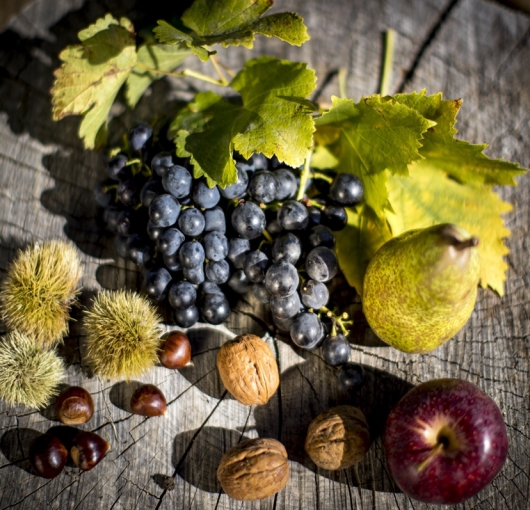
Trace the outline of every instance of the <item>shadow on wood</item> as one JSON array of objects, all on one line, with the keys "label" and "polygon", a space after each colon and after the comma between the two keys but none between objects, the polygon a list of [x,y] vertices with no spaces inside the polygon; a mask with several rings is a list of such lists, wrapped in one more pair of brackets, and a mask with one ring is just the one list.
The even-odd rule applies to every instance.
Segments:
[{"label": "shadow on wood", "polygon": [[132,412],[130,404],[131,398],[134,392],[145,383],[143,383],[136,381],[121,381],[113,385],[109,393],[109,398],[112,404],[121,409],[129,413],[133,413]]},{"label": "shadow on wood", "polygon": [[37,437],[41,435],[41,432],[28,428],[15,428],[9,430],[3,434],[0,440],[0,450],[9,462],[17,466],[27,472],[33,474],[31,466],[28,459],[29,455],[29,448],[33,440]]}]

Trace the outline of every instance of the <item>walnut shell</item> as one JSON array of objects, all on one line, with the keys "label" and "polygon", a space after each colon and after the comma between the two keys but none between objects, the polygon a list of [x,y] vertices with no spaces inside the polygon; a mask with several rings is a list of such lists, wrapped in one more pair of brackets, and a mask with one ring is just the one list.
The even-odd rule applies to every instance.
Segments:
[{"label": "walnut shell", "polygon": [[217,365],[223,384],[233,397],[243,404],[248,405],[264,405],[276,391],[279,385],[279,373],[276,361],[269,346],[260,338],[252,334],[245,334],[223,344],[219,351],[217,358]]},{"label": "walnut shell", "polygon": [[345,469],[352,466],[360,461],[368,451],[370,444],[370,435],[367,423],[363,413],[356,407],[344,405],[327,410],[315,418],[309,426],[305,444],[305,450],[316,465],[324,469],[333,470]]},{"label": "walnut shell", "polygon": [[223,489],[229,497],[239,500],[250,501],[266,498],[278,492],[285,487],[289,479],[290,473],[289,464],[285,447],[278,440],[267,438],[257,438],[243,441],[226,452],[221,459],[217,472],[218,479]]}]

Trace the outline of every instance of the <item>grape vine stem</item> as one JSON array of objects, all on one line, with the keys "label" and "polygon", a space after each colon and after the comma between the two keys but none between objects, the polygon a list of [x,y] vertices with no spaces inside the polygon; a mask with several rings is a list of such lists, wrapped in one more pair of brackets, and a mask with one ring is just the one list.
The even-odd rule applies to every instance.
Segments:
[{"label": "grape vine stem", "polygon": [[227,86],[228,82],[226,80],[217,80],[206,75],[189,69],[185,69],[178,73],[174,72],[164,71],[157,69],[151,68],[142,63],[138,62],[137,61],[136,66],[144,69],[151,73],[160,74],[164,75],[178,78],[185,77],[189,77],[197,79],[209,83],[220,86]]},{"label": "grape vine stem", "polygon": [[380,95],[384,97],[388,95],[390,91],[390,85],[391,81],[392,71],[394,56],[394,48],[395,32],[390,29],[385,32],[384,55],[383,66],[382,68],[380,86]]},{"label": "grape vine stem", "polygon": [[309,177],[310,173],[310,164],[311,160],[312,150],[310,150],[305,160],[303,169],[300,178],[300,182],[296,198],[297,201],[299,201],[304,197],[305,191]]}]

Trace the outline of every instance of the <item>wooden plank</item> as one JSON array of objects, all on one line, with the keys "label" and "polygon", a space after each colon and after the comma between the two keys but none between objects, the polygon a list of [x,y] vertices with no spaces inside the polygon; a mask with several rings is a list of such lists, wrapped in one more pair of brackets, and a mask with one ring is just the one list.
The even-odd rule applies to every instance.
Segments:
[{"label": "wooden plank", "polygon": [[[67,383],[84,385],[95,397],[95,419],[81,428],[97,431],[113,445],[103,464],[85,474],[72,467],[50,482],[28,473],[27,451],[31,438],[57,424],[50,409],[39,412],[0,403],[0,508],[105,509],[195,508],[199,509],[346,508],[408,509],[428,508],[397,492],[385,468],[381,436],[387,412],[414,383],[437,377],[459,377],[476,383],[496,400],[505,416],[510,438],[509,461],[492,485],[467,503],[464,508],[526,509],[530,486],[528,386],[529,352],[529,176],[523,176],[518,188],[501,189],[501,195],[515,207],[505,220],[511,231],[507,295],[501,299],[490,291],[482,291],[470,323],[452,341],[427,355],[407,355],[377,344],[367,328],[355,329],[352,359],[366,366],[367,384],[353,401],[338,389],[335,370],[325,365],[319,354],[293,349],[284,338],[267,336],[270,322],[265,309],[251,300],[240,303],[226,327],[233,334],[249,331],[265,336],[277,352],[282,373],[281,389],[267,406],[255,408],[244,407],[226,394],[214,367],[217,348],[231,335],[224,330],[199,325],[190,332],[196,348],[193,367],[174,373],[158,367],[140,380],[159,385],[171,402],[165,418],[147,420],[129,413],[126,402],[137,383],[116,383],[88,377],[83,361],[83,334],[77,321],[63,351],[70,364]],[[242,48],[230,50],[226,62],[236,70],[250,55],[267,54],[308,62],[318,73],[322,101],[338,92],[336,77],[324,84],[326,75],[344,65],[348,71],[348,93],[355,98],[377,92],[382,52],[382,32],[390,27],[397,32],[395,71],[391,89],[443,91],[446,98],[465,98],[459,122],[460,136],[476,143],[490,141],[489,154],[530,165],[530,18],[484,0],[434,1],[411,0],[362,2],[357,1],[290,0],[276,4],[274,11],[292,10],[303,15],[313,40],[299,49],[261,37],[253,54]],[[150,1],[114,0],[71,3],[64,0],[37,0],[0,37],[0,269],[4,271],[18,248],[41,238],[69,238],[81,249],[85,266],[83,306],[99,288],[137,287],[139,279],[135,266],[115,259],[111,238],[102,231],[90,190],[105,175],[99,155],[82,150],[76,135],[78,121],[70,118],[57,124],[50,120],[49,90],[59,50],[74,40],[74,33],[109,10],[144,22],[162,17]],[[286,489],[275,498],[245,505],[231,500],[221,492],[214,473],[222,453],[242,437],[275,436],[287,446],[293,475]],[[307,424],[322,410],[349,400],[366,412],[374,439],[369,455],[357,468],[333,475],[316,469],[302,451]],[[158,108],[173,109],[181,88],[177,82],[165,81],[156,85],[134,113],[119,111],[111,126],[116,134],[138,119],[149,119]],[[168,476],[176,482],[175,490],[163,489]],[[83,314],[78,308],[73,312],[78,320]]]}]

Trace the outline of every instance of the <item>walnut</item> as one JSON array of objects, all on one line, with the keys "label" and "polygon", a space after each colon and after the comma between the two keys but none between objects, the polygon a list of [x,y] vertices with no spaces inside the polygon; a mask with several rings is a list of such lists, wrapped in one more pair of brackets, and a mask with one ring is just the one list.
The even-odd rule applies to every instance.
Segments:
[{"label": "walnut", "polygon": [[370,445],[370,435],[366,420],[362,412],[356,407],[345,405],[327,410],[315,418],[309,426],[305,444],[305,450],[317,466],[330,470],[336,470],[348,468],[359,462],[366,454]]},{"label": "walnut", "polygon": [[289,479],[290,471],[286,449],[278,440],[267,438],[257,438],[243,441],[226,452],[221,459],[217,472],[217,476],[223,489],[229,497],[239,500],[250,501],[266,498],[278,492],[285,487]]},{"label": "walnut", "polygon": [[248,334],[237,337],[227,342],[220,348],[217,358],[217,365],[223,384],[236,400],[246,405],[264,405],[276,391],[279,385],[279,373],[276,361],[269,346],[261,339],[255,335]]}]

